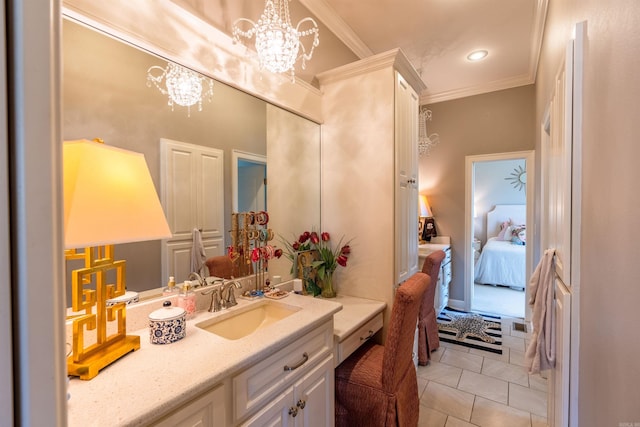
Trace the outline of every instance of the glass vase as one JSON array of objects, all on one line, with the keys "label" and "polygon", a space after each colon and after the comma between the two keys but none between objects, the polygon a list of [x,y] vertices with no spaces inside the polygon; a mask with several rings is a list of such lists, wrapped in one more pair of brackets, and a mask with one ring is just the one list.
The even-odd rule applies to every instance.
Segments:
[{"label": "glass vase", "polygon": [[336,297],[336,293],[333,286],[333,276],[334,275],[330,274],[325,276],[325,277],[321,282],[322,289],[321,292],[321,296],[325,298],[332,298]]}]

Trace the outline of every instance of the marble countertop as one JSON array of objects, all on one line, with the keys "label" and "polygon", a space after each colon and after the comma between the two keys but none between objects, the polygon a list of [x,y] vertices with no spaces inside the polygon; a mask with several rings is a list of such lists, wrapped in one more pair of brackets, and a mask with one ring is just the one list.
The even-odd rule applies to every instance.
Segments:
[{"label": "marble countertop", "polygon": [[226,314],[254,301],[238,299],[239,305],[217,313],[199,311],[194,318],[187,321],[187,333],[184,339],[168,345],[154,345],[149,343],[149,331],[146,327],[131,331],[134,325],[139,326],[145,324],[144,319],[128,322],[128,335],[140,335],[141,348],[127,355],[105,368],[92,380],[86,381],[73,377],[69,383],[68,426],[143,425],[181,407],[185,403],[211,388],[226,378],[248,367],[331,319],[333,315],[343,309],[339,298],[328,300],[291,294],[278,302],[302,308],[285,319],[264,328],[258,334],[231,341],[198,328],[195,324],[218,315]]},{"label": "marble countertop", "polygon": [[377,314],[383,311],[386,306],[385,302],[378,301],[343,295],[339,295],[335,298],[331,300],[342,304],[343,309],[334,315],[334,337],[339,343],[347,337],[367,322]]}]

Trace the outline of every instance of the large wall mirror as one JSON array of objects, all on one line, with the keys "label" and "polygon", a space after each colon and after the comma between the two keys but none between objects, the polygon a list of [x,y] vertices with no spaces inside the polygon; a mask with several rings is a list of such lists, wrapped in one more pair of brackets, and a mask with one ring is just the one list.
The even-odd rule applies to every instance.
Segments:
[{"label": "large wall mirror", "polygon": [[[214,93],[211,102],[204,100],[201,111],[194,105],[189,115],[186,108],[168,105],[166,96],[152,86],[147,86],[146,73],[150,66],[166,67],[167,60],[150,52],[65,16],[63,27],[63,140],[102,138],[106,144],[144,153],[157,190],[160,194],[160,138],[224,150],[224,244],[228,246],[232,206],[232,164],[234,151],[267,157],[267,204],[271,219],[270,224],[277,236],[288,239],[307,229],[320,228],[320,125],[220,82],[214,82]],[[164,287],[161,271],[161,241],[150,241],[115,246],[116,258],[127,260],[127,289],[139,292]],[[271,275],[277,274],[287,278],[291,267],[284,257],[269,266]],[[69,260],[67,270],[80,267]],[[194,70],[206,75],[206,70]]]}]

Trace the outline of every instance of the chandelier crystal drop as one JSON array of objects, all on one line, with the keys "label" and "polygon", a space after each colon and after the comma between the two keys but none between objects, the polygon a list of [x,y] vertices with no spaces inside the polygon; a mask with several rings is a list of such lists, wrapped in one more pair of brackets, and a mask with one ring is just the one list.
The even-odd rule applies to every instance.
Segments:
[{"label": "chandelier crystal drop", "polygon": [[[240,42],[242,37],[249,39],[255,35],[255,46],[258,56],[260,69],[265,69],[274,73],[284,73],[289,72],[293,83],[295,79],[294,64],[300,57],[302,69],[306,69],[306,61],[312,58],[313,52],[319,43],[319,32],[317,24],[312,18],[308,17],[301,20],[295,28],[291,25],[288,4],[289,0],[266,0],[264,10],[257,23],[245,18],[240,18],[233,23],[232,33],[234,43]],[[309,53],[301,42],[301,37],[314,36]],[[246,31],[240,28],[243,23],[247,24],[250,28]],[[308,24],[308,29],[301,29]]]},{"label": "chandelier crystal drop", "polygon": [[419,124],[418,147],[419,155],[421,156],[425,155],[428,156],[432,148],[440,142],[438,133],[434,133],[429,135],[427,131],[427,121],[430,121],[432,117],[432,111],[425,108],[422,108],[419,113]]},{"label": "chandelier crystal drop", "polygon": [[[155,85],[161,93],[168,96],[168,105],[173,109],[174,103],[188,108],[188,115],[190,118],[190,107],[198,103],[198,111],[202,111],[202,101],[204,97],[210,102],[213,95],[213,81],[189,69],[173,63],[168,62],[166,68],[155,66],[150,67],[147,72],[147,86]],[[164,79],[164,87],[162,84]]]}]

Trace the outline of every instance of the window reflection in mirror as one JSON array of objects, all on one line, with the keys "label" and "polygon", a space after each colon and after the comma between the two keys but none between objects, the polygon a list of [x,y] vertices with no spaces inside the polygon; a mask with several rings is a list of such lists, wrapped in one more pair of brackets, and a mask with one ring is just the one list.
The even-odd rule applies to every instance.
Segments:
[{"label": "window reflection in mirror", "polygon": [[[229,244],[230,217],[232,212],[231,167],[233,150],[266,157],[268,161],[267,180],[269,184],[266,197],[273,229],[277,236],[288,236],[320,224],[320,129],[319,125],[217,81],[211,102],[203,102],[201,111],[194,105],[189,116],[186,108],[175,105],[172,111],[164,94],[146,83],[146,70],[154,64],[165,68],[167,60],[67,18],[63,23],[63,140],[102,138],[107,144],[143,153],[159,194],[160,186],[160,137],[224,150],[224,177],[225,247]],[[115,258],[127,260],[127,289],[139,292],[164,286],[161,274],[161,241],[150,241],[115,246]],[[272,273],[288,278],[289,266],[274,264]],[[67,262],[67,282],[71,282],[69,271],[81,267],[81,261]],[[178,283],[186,279],[175,277]]]}]

